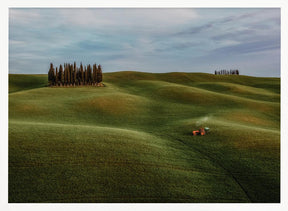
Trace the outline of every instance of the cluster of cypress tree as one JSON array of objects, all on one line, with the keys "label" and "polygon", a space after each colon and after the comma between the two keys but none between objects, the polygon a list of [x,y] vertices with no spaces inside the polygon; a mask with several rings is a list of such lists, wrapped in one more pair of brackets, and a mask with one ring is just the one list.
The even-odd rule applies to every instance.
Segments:
[{"label": "cluster of cypress tree", "polygon": [[50,67],[48,72],[48,76],[49,86],[78,86],[85,85],[98,86],[102,81],[102,68],[100,64],[98,66],[94,63],[92,67],[89,63],[87,66],[83,66],[81,62],[80,67],[76,67],[76,62],[73,63],[75,64],[66,63],[64,64],[64,68],[60,63],[59,70],[58,68],[54,69],[53,63],[50,63]]},{"label": "cluster of cypress tree", "polygon": [[231,70],[227,70],[223,69],[225,70],[218,70],[220,71],[215,70],[215,75],[239,75],[239,70],[237,69],[233,70],[229,69]]}]

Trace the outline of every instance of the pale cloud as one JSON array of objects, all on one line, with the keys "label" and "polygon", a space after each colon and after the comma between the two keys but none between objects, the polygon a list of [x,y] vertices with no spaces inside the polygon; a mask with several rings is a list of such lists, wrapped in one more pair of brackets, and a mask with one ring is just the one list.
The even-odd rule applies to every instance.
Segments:
[{"label": "pale cloud", "polygon": [[27,43],[25,41],[17,40],[10,39],[9,42],[10,45],[17,46],[25,46]]},{"label": "pale cloud", "polygon": [[10,9],[9,12],[9,18],[10,24],[30,24],[36,20],[37,20],[42,17],[41,16],[40,11],[35,10],[32,12],[28,12],[27,10],[15,9]]},{"label": "pale cloud", "polygon": [[134,26],[149,27],[153,26],[162,27],[166,27],[171,28],[178,24],[184,24],[196,20],[199,16],[194,9],[72,9],[68,10],[63,9],[59,9],[58,14],[60,19],[63,19],[65,23],[68,23],[88,27],[93,27],[94,24],[100,27],[111,27],[115,26],[119,27],[123,26],[130,27]]}]

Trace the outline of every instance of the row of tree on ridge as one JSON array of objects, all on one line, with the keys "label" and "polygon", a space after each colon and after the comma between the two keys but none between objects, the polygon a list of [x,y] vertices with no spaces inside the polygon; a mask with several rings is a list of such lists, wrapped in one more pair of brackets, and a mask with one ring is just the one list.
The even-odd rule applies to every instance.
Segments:
[{"label": "row of tree on ridge", "polygon": [[102,74],[102,68],[100,64],[97,66],[96,64],[84,66],[83,66],[81,62],[80,67],[76,67],[76,62],[73,63],[75,64],[65,63],[62,67],[62,64],[60,64],[59,69],[57,66],[55,69],[53,63],[50,63],[50,67],[48,73],[48,78],[49,86],[79,86],[84,85],[99,86],[102,82],[103,77]]},{"label": "row of tree on ridge", "polygon": [[231,70],[233,69],[228,70],[222,69],[224,70],[218,70],[220,71],[215,70],[215,75],[239,75],[239,70],[237,69]]}]

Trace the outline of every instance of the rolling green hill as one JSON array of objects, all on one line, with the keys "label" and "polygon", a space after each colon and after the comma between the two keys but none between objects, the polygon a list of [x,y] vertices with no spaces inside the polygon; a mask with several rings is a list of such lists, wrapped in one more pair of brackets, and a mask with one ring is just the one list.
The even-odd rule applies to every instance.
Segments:
[{"label": "rolling green hill", "polygon": [[[228,202],[280,202],[280,78],[261,78],[231,75],[230,76],[199,73],[172,73],[158,74],[134,72],[105,73],[103,79],[105,87],[47,88],[47,75],[9,75],[9,202]],[[201,126],[207,126],[211,129],[206,136],[192,136],[192,131]]]}]

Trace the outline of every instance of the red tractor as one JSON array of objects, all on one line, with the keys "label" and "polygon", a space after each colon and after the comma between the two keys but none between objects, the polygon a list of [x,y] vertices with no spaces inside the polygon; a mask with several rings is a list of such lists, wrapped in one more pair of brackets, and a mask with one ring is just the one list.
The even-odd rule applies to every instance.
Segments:
[{"label": "red tractor", "polygon": [[193,134],[193,136],[201,135],[202,136],[206,134],[208,132],[209,128],[207,127],[203,128],[198,129],[200,130],[196,130],[192,132]]}]

